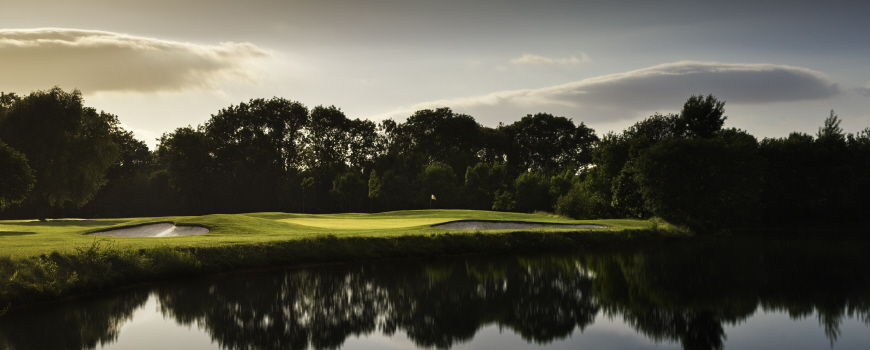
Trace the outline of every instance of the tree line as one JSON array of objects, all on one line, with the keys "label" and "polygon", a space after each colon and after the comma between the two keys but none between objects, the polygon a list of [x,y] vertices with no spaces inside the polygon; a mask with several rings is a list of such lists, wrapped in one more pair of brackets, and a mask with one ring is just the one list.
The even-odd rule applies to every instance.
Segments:
[{"label": "tree line", "polygon": [[493,128],[480,125],[473,117],[444,108],[419,110],[402,122],[350,119],[336,106],[305,107],[302,103],[281,98],[255,99],[222,109],[201,125],[184,127],[162,135],[154,151],[120,126],[117,116],[85,106],[80,91],[66,92],[57,87],[23,96],[3,93],[0,103],[0,218],[165,216],[272,211],[316,213],[361,212],[435,208],[554,212],[575,218],[658,217],[701,231],[712,231],[744,223],[856,219],[869,208],[870,188],[865,174],[870,170],[870,128],[849,135],[840,128],[840,120],[832,111],[815,136],[794,132],[787,137],[758,139],[742,130],[725,127],[724,102],[711,95],[689,97],[679,114],[656,114],[623,131],[598,137],[593,129],[564,117],[541,112]]}]

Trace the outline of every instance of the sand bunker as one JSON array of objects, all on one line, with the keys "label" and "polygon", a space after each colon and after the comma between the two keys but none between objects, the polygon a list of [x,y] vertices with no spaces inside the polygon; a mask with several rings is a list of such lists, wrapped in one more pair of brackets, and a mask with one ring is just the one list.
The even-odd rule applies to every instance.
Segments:
[{"label": "sand bunker", "polygon": [[512,229],[524,229],[548,227],[557,228],[605,228],[607,226],[590,224],[570,224],[548,223],[522,222],[492,221],[457,221],[434,225],[432,227],[454,230],[489,230]]},{"label": "sand bunker", "polygon": [[120,237],[169,237],[178,236],[201,235],[209,232],[208,228],[196,226],[177,226],[171,223],[157,223],[153,224],[149,224],[122,228],[104,231],[90,233],[89,235],[106,235]]}]

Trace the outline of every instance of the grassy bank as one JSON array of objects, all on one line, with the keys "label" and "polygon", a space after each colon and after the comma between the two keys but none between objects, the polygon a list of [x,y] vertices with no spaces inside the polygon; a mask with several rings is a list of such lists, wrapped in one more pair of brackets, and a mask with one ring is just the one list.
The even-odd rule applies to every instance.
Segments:
[{"label": "grassy bank", "polygon": [[[375,259],[421,257],[475,253],[498,253],[528,250],[550,250],[659,240],[685,235],[663,223],[633,220],[608,220],[578,221],[545,215],[459,210],[434,210],[430,211],[408,211],[372,214],[344,214],[316,215],[273,213],[99,220],[3,221],[0,225],[0,310],[69,296],[102,291],[127,285],[163,279],[262,267],[316,263],[347,262]],[[451,231],[430,227],[432,224],[463,219],[605,224],[608,229],[553,229],[466,231]],[[160,238],[127,238],[85,235],[110,228],[166,221],[181,224],[206,226],[212,231],[204,235]]]}]

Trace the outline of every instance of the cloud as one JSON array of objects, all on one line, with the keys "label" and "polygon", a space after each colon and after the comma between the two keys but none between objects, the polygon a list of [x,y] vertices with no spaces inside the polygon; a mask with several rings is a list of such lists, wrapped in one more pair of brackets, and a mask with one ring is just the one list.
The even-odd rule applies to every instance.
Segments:
[{"label": "cloud", "polygon": [[587,54],[581,52],[581,59],[573,55],[567,58],[552,58],[531,54],[525,54],[518,58],[513,59],[509,62],[513,64],[524,65],[577,65],[590,62],[591,60]]},{"label": "cloud", "polygon": [[756,104],[823,99],[842,93],[840,87],[822,73],[801,67],[767,64],[736,64],[709,62],[680,61],[627,72],[591,78],[552,87],[495,92],[487,95],[426,102],[392,111],[372,118],[377,119],[389,118],[403,119],[420,109],[450,106],[454,111],[469,114],[485,125],[494,125],[501,121],[509,122],[525,115],[540,112],[548,112],[572,118],[576,121],[595,122],[612,122],[636,118],[644,113],[666,110],[678,110],[686,99],[693,94],[712,94],[731,105]]},{"label": "cloud", "polygon": [[870,97],[870,84],[869,82],[866,86],[858,87],[854,89],[854,91],[861,95],[868,97]]},{"label": "cloud", "polygon": [[50,28],[23,30],[0,30],[0,60],[5,66],[0,89],[22,93],[37,89],[46,89],[56,85],[71,89],[76,87],[87,93],[102,91],[131,91],[140,92],[173,91],[202,88],[210,89],[225,81],[238,81],[255,82],[257,78],[252,69],[257,60],[269,57],[269,53],[249,43],[221,43],[217,45],[201,45],[125,35],[111,32]]}]

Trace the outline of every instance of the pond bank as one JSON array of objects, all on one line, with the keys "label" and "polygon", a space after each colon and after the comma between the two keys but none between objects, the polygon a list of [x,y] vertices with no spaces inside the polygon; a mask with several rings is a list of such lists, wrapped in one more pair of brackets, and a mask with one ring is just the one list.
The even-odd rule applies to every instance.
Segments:
[{"label": "pond bank", "polygon": [[344,263],[396,258],[423,258],[452,255],[487,253],[506,253],[526,251],[551,251],[616,246],[622,247],[689,238],[684,232],[665,226],[654,225],[645,229],[565,231],[559,230],[495,231],[478,232],[469,231],[434,233],[428,235],[354,236],[321,235],[316,237],[258,243],[228,244],[209,246],[155,246],[143,248],[117,247],[109,240],[94,240],[91,245],[77,247],[72,251],[25,258],[0,257],[0,313],[34,304],[80,295],[103,292],[131,285],[184,277],[199,276],[241,270],[305,264]]}]

